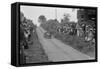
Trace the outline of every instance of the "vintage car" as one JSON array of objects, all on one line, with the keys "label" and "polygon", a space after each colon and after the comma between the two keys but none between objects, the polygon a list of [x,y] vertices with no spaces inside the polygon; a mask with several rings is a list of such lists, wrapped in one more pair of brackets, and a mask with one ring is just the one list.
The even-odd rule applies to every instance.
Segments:
[{"label": "vintage car", "polygon": [[51,33],[49,32],[45,32],[44,35],[45,38],[50,39],[51,39]]}]

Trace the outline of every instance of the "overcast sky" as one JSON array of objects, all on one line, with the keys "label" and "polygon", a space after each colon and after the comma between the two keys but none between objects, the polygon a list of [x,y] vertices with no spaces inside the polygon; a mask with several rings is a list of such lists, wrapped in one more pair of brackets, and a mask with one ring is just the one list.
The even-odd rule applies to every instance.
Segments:
[{"label": "overcast sky", "polygon": [[70,21],[78,22],[77,21],[77,9],[72,10],[74,9],[72,8],[60,8],[50,7],[46,7],[32,6],[21,6],[21,12],[23,12],[25,17],[29,19],[33,20],[34,23],[38,25],[39,25],[38,21],[38,17],[41,15],[43,15],[48,19],[46,20],[51,19],[55,19],[56,18],[55,13],[55,8],[57,11],[57,19],[60,23],[61,19],[65,16],[62,15],[67,14],[71,15],[70,16]]}]

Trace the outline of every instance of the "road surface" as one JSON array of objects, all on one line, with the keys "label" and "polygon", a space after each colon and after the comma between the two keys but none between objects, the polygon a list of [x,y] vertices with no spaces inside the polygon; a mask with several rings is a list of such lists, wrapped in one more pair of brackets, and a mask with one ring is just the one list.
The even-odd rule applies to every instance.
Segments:
[{"label": "road surface", "polygon": [[61,61],[69,61],[82,60],[86,60],[95,59],[93,58],[92,58],[89,56],[78,51],[70,46],[65,44],[58,40],[52,37],[51,39],[47,39],[43,37],[45,32],[47,32],[41,27],[39,27],[36,29],[37,33],[37,34],[39,38],[39,40],[42,45],[45,52],[48,57],[49,60],[54,62]]}]

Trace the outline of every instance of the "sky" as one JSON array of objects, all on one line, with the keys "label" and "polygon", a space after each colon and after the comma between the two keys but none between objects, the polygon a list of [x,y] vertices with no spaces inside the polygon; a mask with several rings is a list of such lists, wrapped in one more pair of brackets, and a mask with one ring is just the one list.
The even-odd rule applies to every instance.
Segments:
[{"label": "sky", "polygon": [[34,6],[21,6],[21,10],[20,8],[21,12],[23,12],[25,17],[32,20],[34,24],[39,25],[38,21],[38,17],[41,15],[44,15],[47,19],[47,20],[51,19],[55,19],[56,17],[55,12],[56,14],[55,9],[57,12],[57,19],[60,23],[61,20],[64,16],[64,14],[68,14],[71,16],[69,17],[70,21],[78,22],[77,21],[77,9],[72,10],[74,9],[72,8],[60,8],[52,7],[48,7]]}]

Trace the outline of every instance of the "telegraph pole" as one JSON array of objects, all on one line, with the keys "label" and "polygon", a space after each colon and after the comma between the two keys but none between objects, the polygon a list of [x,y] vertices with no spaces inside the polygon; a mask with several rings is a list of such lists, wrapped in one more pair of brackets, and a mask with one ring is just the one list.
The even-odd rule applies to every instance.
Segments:
[{"label": "telegraph pole", "polygon": [[55,9],[55,19],[57,19],[57,9]]}]

